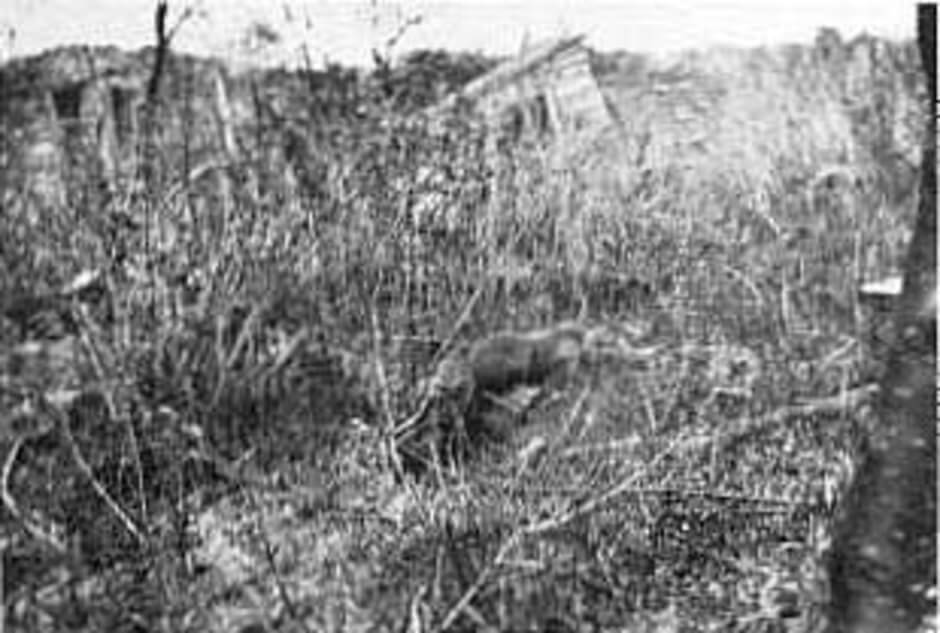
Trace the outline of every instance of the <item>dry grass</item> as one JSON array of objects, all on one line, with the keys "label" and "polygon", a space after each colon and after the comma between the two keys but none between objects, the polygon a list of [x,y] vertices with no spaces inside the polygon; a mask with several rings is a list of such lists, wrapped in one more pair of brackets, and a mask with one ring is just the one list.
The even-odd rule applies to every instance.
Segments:
[{"label": "dry grass", "polygon": [[[180,139],[167,131],[151,157],[151,187],[90,199],[81,172],[66,184],[68,205],[40,207],[25,189],[6,188],[1,249],[12,273],[4,290],[49,296],[80,269],[103,269],[107,299],[60,298],[70,348],[66,371],[17,344],[27,334],[10,332],[3,360],[6,620],[16,629],[49,630],[562,631],[797,630],[818,615],[818,562],[835,490],[848,474],[853,436],[866,421],[864,389],[875,373],[856,282],[887,272],[898,263],[914,193],[887,195],[887,169],[872,137],[841,105],[846,92],[811,55],[718,52],[681,59],[638,86],[607,87],[623,112],[624,134],[582,147],[527,147],[493,156],[472,120],[457,118],[443,135],[366,98],[362,120],[324,129],[302,119],[281,125],[260,113],[248,122],[225,122],[245,141],[237,156],[202,146],[203,160],[180,175]],[[615,356],[593,358],[500,423],[511,430],[462,459],[439,460],[420,478],[401,471],[394,430],[422,406],[423,389],[453,349],[500,330],[527,330],[576,317],[586,301],[591,322],[638,329],[661,353],[641,370]],[[304,145],[303,162],[285,154],[287,140]],[[179,112],[168,106],[159,116],[179,125]],[[129,216],[140,229],[112,228]],[[617,295],[634,283],[642,296]]]}]

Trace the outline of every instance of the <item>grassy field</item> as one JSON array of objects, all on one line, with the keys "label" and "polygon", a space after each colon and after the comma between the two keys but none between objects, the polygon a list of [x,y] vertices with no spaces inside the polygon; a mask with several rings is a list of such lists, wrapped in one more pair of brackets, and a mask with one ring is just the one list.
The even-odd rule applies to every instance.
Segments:
[{"label": "grassy field", "polygon": [[[845,44],[683,54],[660,62],[629,55],[596,56],[595,72],[620,124],[598,139],[515,143],[494,153],[483,124],[464,112],[434,126],[418,115],[426,80],[465,79],[493,64],[465,57],[449,74],[431,71],[440,56],[364,76],[334,68],[313,78],[275,72],[228,76],[231,106],[212,105],[212,65],[178,57],[169,64],[162,98],[145,109],[134,170],[104,190],[86,147],[61,156],[63,181],[42,190],[29,166],[27,111],[5,110],[0,256],[3,260],[2,398],[4,591],[9,630],[321,631],[801,631],[817,622],[826,590],[821,568],[833,507],[848,476],[879,369],[876,324],[855,296],[858,283],[896,270],[910,231],[920,143],[919,73],[913,46],[864,39]],[[582,353],[538,389],[517,389],[473,419],[441,382],[470,362],[475,344],[499,332],[525,332],[570,321],[604,334],[616,354]],[[90,270],[98,275],[79,292],[61,290],[76,274]],[[143,72],[153,53],[125,59],[123,73]],[[4,69],[22,82],[25,65]],[[644,358],[630,363],[625,345]]]}]

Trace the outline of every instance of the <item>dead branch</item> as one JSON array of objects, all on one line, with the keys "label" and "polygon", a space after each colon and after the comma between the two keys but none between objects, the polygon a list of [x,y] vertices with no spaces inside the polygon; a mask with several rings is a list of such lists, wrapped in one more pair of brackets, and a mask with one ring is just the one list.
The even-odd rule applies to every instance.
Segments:
[{"label": "dead branch", "polygon": [[154,55],[154,63],[148,83],[147,92],[147,100],[152,104],[156,101],[168,51],[170,39],[166,29],[166,22],[168,7],[166,0],[159,0],[155,9],[154,20],[156,39],[156,45]]},{"label": "dead branch", "polygon": [[44,530],[37,524],[31,521],[20,509],[9,487],[9,481],[20,451],[26,440],[32,437],[18,436],[5,459],[0,480],[0,492],[4,506],[10,513],[23,527],[30,536],[39,541],[47,544],[59,553],[64,554],[67,550],[66,544],[61,541],[56,535]]},{"label": "dead branch", "polygon": [[448,336],[439,347],[432,358],[432,366],[436,366],[439,362],[449,351],[460,332],[468,321],[476,304],[479,300],[483,293],[484,285],[480,284],[467,302],[457,319]]},{"label": "dead branch", "polygon": [[373,350],[376,378],[379,384],[380,400],[385,421],[386,449],[391,464],[399,480],[404,480],[404,470],[395,441],[396,433],[396,425],[391,405],[391,396],[384,364],[381,353],[381,333],[374,297],[369,308],[372,331]]},{"label": "dead branch", "polygon": [[615,498],[633,489],[636,482],[649,473],[662,461],[687,443],[682,436],[676,438],[667,446],[634,473],[596,496],[567,511],[559,513],[542,521],[523,528],[521,533],[527,535],[534,535],[558,528],[580,517],[590,513]]},{"label": "dead branch", "polygon": [[89,482],[95,492],[115,515],[124,528],[142,545],[146,545],[146,539],[129,515],[125,512],[94,474],[93,470],[85,459],[70,430],[67,415],[43,396],[39,396],[44,409],[48,411],[58,420],[63,438],[69,446],[72,457],[79,469]]},{"label": "dead branch", "polygon": [[[457,319],[448,336],[436,351],[431,363],[434,368],[434,376],[440,372],[440,366],[460,332],[466,324],[469,319],[473,309],[482,295],[484,285],[480,285],[467,302]],[[433,380],[426,381],[426,387],[416,410],[408,417],[394,427],[394,436],[399,441],[407,437],[409,431],[416,427],[427,414],[437,395],[437,381]]]},{"label": "dead branch", "polygon": [[773,429],[794,417],[809,418],[850,412],[867,403],[880,393],[879,385],[872,383],[829,397],[807,400],[795,405],[787,405],[755,420],[750,421],[718,439],[718,449],[725,450],[755,434]]}]

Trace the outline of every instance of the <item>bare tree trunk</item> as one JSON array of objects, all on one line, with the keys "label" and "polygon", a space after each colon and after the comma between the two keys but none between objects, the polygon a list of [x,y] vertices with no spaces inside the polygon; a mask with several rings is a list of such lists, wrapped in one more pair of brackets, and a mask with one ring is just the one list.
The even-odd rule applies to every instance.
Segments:
[{"label": "bare tree trunk", "polygon": [[918,5],[918,43],[929,90],[928,124],[925,136],[918,217],[906,261],[902,294],[894,316],[898,338],[891,351],[878,405],[880,426],[871,439],[856,478],[848,494],[834,532],[834,543],[829,568],[832,591],[830,633],[891,633],[917,630],[925,615],[936,611],[935,599],[926,593],[936,586],[937,493],[936,450],[937,417],[936,324],[936,47],[936,5]]}]

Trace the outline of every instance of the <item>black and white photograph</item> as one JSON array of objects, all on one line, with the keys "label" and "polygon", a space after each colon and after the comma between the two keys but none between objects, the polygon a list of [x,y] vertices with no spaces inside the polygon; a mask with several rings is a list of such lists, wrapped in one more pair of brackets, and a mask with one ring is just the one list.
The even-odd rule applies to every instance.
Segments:
[{"label": "black and white photograph", "polygon": [[0,633],[931,633],[937,631],[937,193],[936,4],[875,0],[276,0],[2,0],[0,24]]}]

